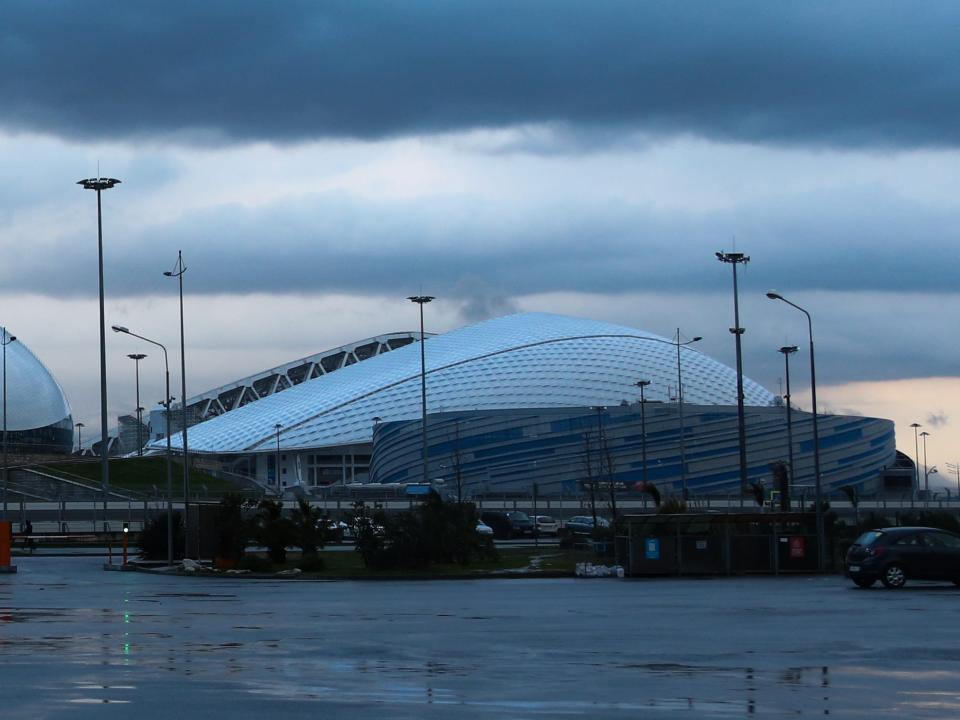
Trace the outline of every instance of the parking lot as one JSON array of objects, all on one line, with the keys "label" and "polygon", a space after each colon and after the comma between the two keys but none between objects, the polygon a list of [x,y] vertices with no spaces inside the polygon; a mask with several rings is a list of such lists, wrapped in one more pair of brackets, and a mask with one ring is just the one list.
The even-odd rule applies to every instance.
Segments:
[{"label": "parking lot", "polygon": [[361,582],[287,582],[175,577],[102,572],[99,558],[18,557],[19,575],[0,576],[0,669],[4,685],[3,718],[227,716],[340,717],[365,718],[719,717],[821,715],[848,717],[944,717],[960,713],[960,592],[949,584],[913,583],[902,591],[860,590],[838,576],[620,580],[531,579],[517,580]]}]

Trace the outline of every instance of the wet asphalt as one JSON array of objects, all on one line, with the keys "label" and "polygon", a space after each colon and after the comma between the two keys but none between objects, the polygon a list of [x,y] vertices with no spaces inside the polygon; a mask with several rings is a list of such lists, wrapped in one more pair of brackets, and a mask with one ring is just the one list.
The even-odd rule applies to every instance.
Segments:
[{"label": "wet asphalt", "polygon": [[712,718],[813,716],[942,718],[960,715],[960,590],[948,585],[913,583],[902,591],[860,590],[838,576],[689,579],[543,579],[383,582],[314,582],[172,577],[102,571],[99,558],[21,557],[17,575],[0,575],[0,716],[6,720],[49,718],[425,718]]}]

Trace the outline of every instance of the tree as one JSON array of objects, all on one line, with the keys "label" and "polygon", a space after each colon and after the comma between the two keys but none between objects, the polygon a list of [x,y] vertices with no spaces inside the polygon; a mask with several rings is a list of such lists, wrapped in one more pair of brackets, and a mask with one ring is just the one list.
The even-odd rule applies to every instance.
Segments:
[{"label": "tree", "polygon": [[302,497],[297,499],[298,507],[293,510],[290,518],[296,539],[294,545],[300,547],[303,556],[316,556],[319,549],[322,549],[328,538],[326,521],[321,510],[311,505],[307,499]]},{"label": "tree", "polygon": [[244,498],[237,494],[226,494],[221,498],[215,518],[216,546],[216,557],[233,564],[242,559],[247,545],[249,533],[247,524],[243,517]]},{"label": "tree", "polygon": [[297,539],[293,522],[283,516],[282,503],[271,499],[264,499],[258,504],[259,511],[253,521],[253,537],[257,543],[267,548],[269,560],[275,564],[282,564],[286,562],[286,551],[287,547],[296,543]]}]

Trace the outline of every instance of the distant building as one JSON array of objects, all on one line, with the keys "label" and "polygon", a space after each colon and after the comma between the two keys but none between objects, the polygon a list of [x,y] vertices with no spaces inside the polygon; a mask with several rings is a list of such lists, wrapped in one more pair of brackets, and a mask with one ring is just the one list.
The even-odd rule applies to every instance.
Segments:
[{"label": "distant building", "polygon": [[[685,478],[691,493],[725,494],[739,491],[735,371],[691,347],[640,330],[591,320],[528,312],[495,319],[429,338],[426,343],[429,479],[450,481],[456,461],[473,492],[527,491],[535,480],[546,494],[582,491],[588,453],[596,474],[599,454],[609,452],[615,481],[625,487],[641,480],[642,431],[637,380],[650,380],[646,389],[648,477],[666,492],[677,491]],[[420,419],[420,347],[410,344],[348,364],[341,354],[339,366],[314,378],[301,360],[204,394],[202,403],[219,403],[218,415],[190,428],[190,449],[228,470],[273,486],[323,486],[361,482],[413,482],[422,478]],[[868,495],[880,489],[881,475],[897,462],[892,423],[884,419],[820,416],[823,481],[827,490],[850,483]],[[787,460],[785,410],[771,393],[745,377],[749,473],[750,481],[769,480],[771,461]],[[795,486],[812,485],[811,415],[794,411]],[[681,424],[677,397],[677,358],[682,365],[684,416]],[[298,367],[297,383],[289,382],[289,367]],[[165,442],[155,439],[152,446],[161,450]],[[179,449],[179,433],[171,441]]]},{"label": "distant building", "polygon": [[[61,387],[52,374],[27,346],[19,336],[15,341],[6,346],[6,418],[8,451],[15,454],[70,454],[74,444],[73,425],[71,410]],[[0,383],[0,403],[3,390]]]}]

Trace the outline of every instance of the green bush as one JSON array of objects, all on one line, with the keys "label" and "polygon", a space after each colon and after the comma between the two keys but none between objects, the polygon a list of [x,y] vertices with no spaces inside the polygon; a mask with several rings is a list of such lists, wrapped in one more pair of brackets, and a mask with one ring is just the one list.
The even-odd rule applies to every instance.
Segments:
[{"label": "green bush", "polygon": [[326,564],[319,555],[314,554],[303,556],[296,566],[303,572],[318,572],[322,571],[326,568]]},{"label": "green bush", "polygon": [[273,563],[267,558],[257,555],[246,555],[238,562],[238,569],[247,570],[254,573],[271,573],[274,569]]},{"label": "green bush", "polygon": [[225,560],[236,562],[243,558],[248,541],[249,531],[247,523],[243,517],[243,498],[237,494],[228,494],[223,497],[219,503],[215,520],[216,546],[216,556]]},{"label": "green bush", "polygon": [[357,549],[362,555],[366,566],[378,569],[421,568],[436,564],[456,564],[464,566],[481,559],[497,559],[495,546],[476,532],[476,509],[472,504],[451,502],[445,502],[435,491],[431,491],[420,506],[414,509],[386,516],[381,510],[369,517],[362,503],[356,503],[353,526],[357,536]]},{"label": "green bush", "polygon": [[271,562],[280,566],[286,562],[287,547],[295,545],[297,541],[295,526],[290,519],[283,517],[282,502],[264,498],[258,505],[259,510],[252,523],[252,534],[255,541],[259,544],[267,548],[268,556]]},{"label": "green bush", "polygon": [[[167,513],[163,512],[150,519],[145,523],[139,539],[140,557],[147,560],[167,560],[168,554]],[[179,560],[184,557],[185,543],[181,514],[176,512],[172,514],[173,522],[173,561]]]}]

